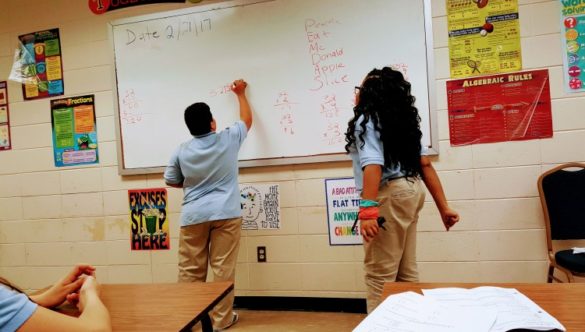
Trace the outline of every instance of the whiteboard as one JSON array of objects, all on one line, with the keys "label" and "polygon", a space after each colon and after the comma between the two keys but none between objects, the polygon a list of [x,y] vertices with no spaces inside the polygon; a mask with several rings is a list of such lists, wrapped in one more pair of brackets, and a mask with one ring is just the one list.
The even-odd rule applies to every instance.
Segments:
[{"label": "whiteboard", "polygon": [[247,95],[253,110],[254,124],[240,151],[239,158],[241,167],[342,160],[346,160],[344,135],[354,107],[354,86],[359,86],[364,76],[375,67],[392,66],[404,72],[411,85],[422,120],[423,144],[435,151],[437,139],[431,129],[434,125],[434,83],[429,0],[282,0],[260,1],[240,0],[118,20],[110,23],[110,38],[113,46],[119,165],[120,174],[133,174],[161,172],[178,145],[191,138],[183,118],[185,108],[195,102],[207,102],[220,129],[227,127],[240,118],[237,100],[229,88],[234,79],[242,78],[248,81]]}]

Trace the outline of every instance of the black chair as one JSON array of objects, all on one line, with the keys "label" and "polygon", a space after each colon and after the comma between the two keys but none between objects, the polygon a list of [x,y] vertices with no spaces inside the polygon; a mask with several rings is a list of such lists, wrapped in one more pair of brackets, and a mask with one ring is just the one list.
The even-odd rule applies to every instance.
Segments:
[{"label": "black chair", "polygon": [[541,175],[538,180],[538,186],[541,203],[543,209],[546,227],[547,241],[549,260],[548,283],[555,281],[564,282],[553,274],[555,268],[563,272],[567,277],[568,282],[574,282],[574,276],[585,277],[585,254],[574,254],[572,249],[553,252],[552,240],[566,240],[585,239],[585,164],[577,163],[566,163],[550,170]]}]

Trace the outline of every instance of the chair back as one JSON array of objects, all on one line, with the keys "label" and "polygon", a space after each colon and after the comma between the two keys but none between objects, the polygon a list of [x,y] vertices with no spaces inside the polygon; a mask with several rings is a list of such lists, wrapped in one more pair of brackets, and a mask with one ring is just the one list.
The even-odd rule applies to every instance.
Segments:
[{"label": "chair back", "polygon": [[[552,247],[551,240],[580,239],[585,239],[585,164],[577,163],[567,163],[554,168],[540,176],[538,180],[539,192],[545,218],[549,250],[550,251]],[[570,167],[572,170],[565,170]]]}]

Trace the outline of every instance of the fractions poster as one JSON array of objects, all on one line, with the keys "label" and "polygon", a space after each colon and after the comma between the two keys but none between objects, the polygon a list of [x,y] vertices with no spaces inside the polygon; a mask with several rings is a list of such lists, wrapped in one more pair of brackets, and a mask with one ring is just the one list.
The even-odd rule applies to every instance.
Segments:
[{"label": "fractions poster", "polygon": [[330,245],[357,245],[362,244],[362,238],[360,234],[359,221],[354,229],[353,226],[358,215],[360,199],[359,194],[356,188],[354,178],[338,178],[334,179],[325,179],[326,201]]},{"label": "fractions poster", "polygon": [[55,166],[59,167],[68,166],[97,163],[99,160],[95,109],[94,104],[94,95],[83,96],[51,100],[51,117],[53,140]]},{"label": "fractions poster", "polygon": [[7,88],[7,81],[1,81],[0,84],[0,151],[7,150],[11,149],[10,127],[9,118],[9,110]]},{"label": "fractions poster", "polygon": [[585,1],[576,1],[562,0],[562,16],[561,33],[563,41],[564,67],[565,89],[570,92],[580,92],[585,91],[583,84],[585,77]]},{"label": "fractions poster", "polygon": [[449,125],[451,145],[455,146],[479,143],[487,143],[518,140],[523,140],[553,137],[549,77],[548,70],[537,70],[449,81],[447,83]]},{"label": "fractions poster", "polygon": [[50,29],[19,36],[20,44],[20,55],[22,64],[23,92],[23,96],[25,100],[57,96],[64,94],[64,88],[61,49],[60,42],[59,29]]},{"label": "fractions poster", "polygon": [[167,198],[167,192],[165,188],[158,188],[154,189],[128,190],[130,216],[131,240],[131,250],[166,250],[170,249],[170,241]]},{"label": "fractions poster", "polygon": [[451,78],[459,78],[516,71],[522,69],[518,7],[517,0],[447,0],[448,34]]}]

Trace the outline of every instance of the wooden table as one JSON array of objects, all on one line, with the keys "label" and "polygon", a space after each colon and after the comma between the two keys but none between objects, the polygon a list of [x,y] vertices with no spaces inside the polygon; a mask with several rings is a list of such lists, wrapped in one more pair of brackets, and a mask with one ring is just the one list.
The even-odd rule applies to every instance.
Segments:
[{"label": "wooden table", "polygon": [[526,283],[467,283],[410,283],[396,282],[385,284],[382,297],[384,299],[390,295],[410,291],[414,291],[422,294],[421,289],[429,289],[445,287],[451,287],[472,288],[482,286],[492,286],[516,289],[528,297],[564,325],[567,331],[585,331],[585,283],[553,283],[549,284],[545,283],[538,284],[534,283],[530,284]]},{"label": "wooden table", "polygon": [[209,314],[210,310],[233,289],[233,282],[212,282],[210,283],[186,283],[164,284],[102,284],[100,297],[110,312],[113,331],[189,331],[198,321],[202,322],[203,331],[213,331]]}]

